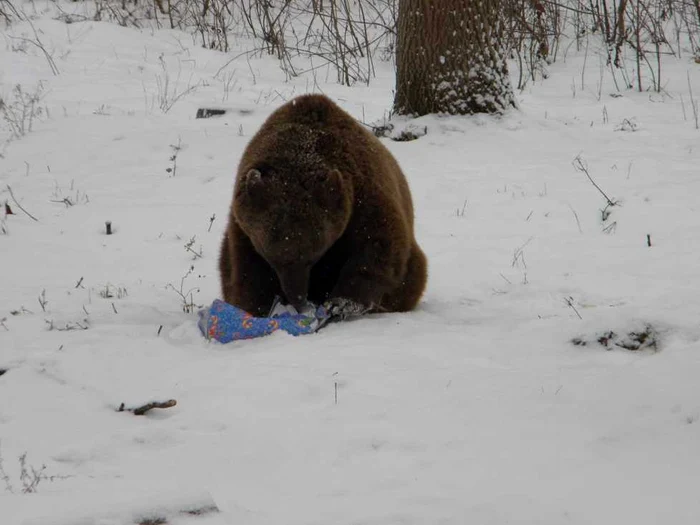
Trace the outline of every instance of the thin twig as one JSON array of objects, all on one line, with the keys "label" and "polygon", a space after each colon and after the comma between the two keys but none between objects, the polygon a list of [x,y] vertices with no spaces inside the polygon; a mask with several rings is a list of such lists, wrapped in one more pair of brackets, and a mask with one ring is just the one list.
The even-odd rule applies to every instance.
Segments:
[{"label": "thin twig", "polygon": [[117,411],[120,412],[127,411],[131,412],[135,415],[139,416],[144,415],[149,411],[155,408],[166,409],[177,405],[176,399],[171,399],[163,402],[151,402],[135,408],[126,408],[124,403],[121,404]]},{"label": "thin twig", "polygon": [[2,479],[5,485],[6,492],[14,493],[14,489],[10,480],[9,476],[4,469],[2,454],[0,449],[0,479]]},{"label": "thin twig", "polygon": [[578,317],[578,318],[582,320],[582,317],[576,308],[573,303],[573,297],[567,297],[569,298],[565,298],[565,301],[568,306],[571,307]]},{"label": "thin twig", "polygon": [[9,185],[6,185],[8,191],[14,203],[27,215],[32,219],[37,222],[39,222],[38,219],[31,214],[25,209],[19,203],[15,197],[11,188]]},{"label": "thin twig", "polygon": [[579,218],[576,211],[575,211],[573,207],[569,204],[569,208],[570,208],[574,216],[577,223],[578,227],[580,233],[583,233]]},{"label": "thin twig", "polygon": [[584,173],[593,185],[603,196],[606,200],[609,206],[614,206],[618,203],[609,198],[602,189],[598,186],[589,173],[588,169],[587,164],[581,157],[581,155],[577,155],[572,162],[572,164],[576,170]]}]

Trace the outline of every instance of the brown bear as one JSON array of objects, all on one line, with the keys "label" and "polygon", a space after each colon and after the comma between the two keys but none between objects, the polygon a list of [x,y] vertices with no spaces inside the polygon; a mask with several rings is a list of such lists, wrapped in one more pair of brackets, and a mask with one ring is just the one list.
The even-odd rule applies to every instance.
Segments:
[{"label": "brown bear", "polygon": [[424,290],[427,277],[427,261],[414,236],[414,211],[409,187],[396,160],[378,139],[327,97],[313,94],[297,97],[274,111],[247,145],[238,168],[228,225],[222,242],[219,265],[224,300],[255,315],[267,315],[277,295],[299,309],[309,301],[315,304],[360,306],[375,311],[408,311],[416,306]]}]

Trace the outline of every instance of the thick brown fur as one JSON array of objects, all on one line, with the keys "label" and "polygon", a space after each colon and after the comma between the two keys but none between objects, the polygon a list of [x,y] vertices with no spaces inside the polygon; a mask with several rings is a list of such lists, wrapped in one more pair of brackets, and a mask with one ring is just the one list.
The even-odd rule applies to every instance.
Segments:
[{"label": "thick brown fur", "polygon": [[425,288],[427,276],[427,261],[414,236],[414,211],[409,187],[396,160],[378,139],[327,97],[320,95],[304,95],[290,101],[273,112],[247,146],[239,164],[227,229],[222,244],[219,265],[224,300],[256,315],[267,315],[276,294],[299,306],[307,299],[316,304],[339,298],[349,299],[378,311],[408,311],[416,306]]}]

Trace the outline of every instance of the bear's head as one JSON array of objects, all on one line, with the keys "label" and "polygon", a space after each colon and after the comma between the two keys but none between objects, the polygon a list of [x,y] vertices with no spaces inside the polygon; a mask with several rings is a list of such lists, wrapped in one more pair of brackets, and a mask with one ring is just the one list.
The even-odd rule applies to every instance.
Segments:
[{"label": "bear's head", "polygon": [[339,170],[316,165],[311,167],[301,167],[290,162],[285,165],[260,163],[239,174],[234,192],[233,211],[235,218],[241,229],[251,241],[256,251],[267,261],[277,274],[283,291],[289,303],[298,308],[306,303],[311,268],[342,235],[346,228],[352,212],[352,189],[348,181]]}]

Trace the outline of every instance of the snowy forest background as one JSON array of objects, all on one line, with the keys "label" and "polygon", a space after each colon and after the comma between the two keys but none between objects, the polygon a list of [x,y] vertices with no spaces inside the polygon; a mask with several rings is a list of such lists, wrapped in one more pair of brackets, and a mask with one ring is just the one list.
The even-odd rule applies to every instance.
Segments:
[{"label": "snowy forest background", "polygon": [[[700,128],[700,5],[697,0],[504,1],[504,50],[518,107],[498,116],[394,115],[397,0],[63,1],[0,0],[0,520],[12,524],[129,525],[392,523],[696,523],[700,510],[696,489],[700,481],[700,374],[698,172]],[[271,111],[297,94],[322,91],[383,138],[406,172],[415,200],[417,238],[430,260],[428,289],[416,312],[374,315],[297,338],[282,334],[226,345],[207,342],[198,331],[196,311],[220,296],[216,262],[238,160],[246,143]],[[139,417],[129,410],[153,401],[166,403]],[[224,109],[224,115],[196,119],[200,108]]]}]

